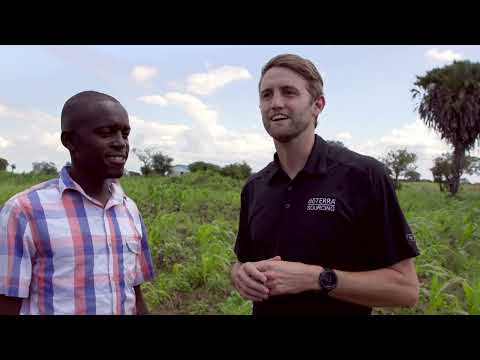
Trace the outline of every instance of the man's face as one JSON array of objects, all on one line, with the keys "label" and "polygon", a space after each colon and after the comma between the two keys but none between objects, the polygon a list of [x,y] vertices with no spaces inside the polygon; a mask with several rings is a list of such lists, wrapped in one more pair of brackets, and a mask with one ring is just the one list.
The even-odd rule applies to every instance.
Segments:
[{"label": "man's face", "polygon": [[112,101],[101,101],[89,106],[82,115],[79,127],[75,131],[75,149],[72,155],[74,158],[74,164],[78,169],[96,177],[105,178],[118,178],[122,176],[129,151],[129,145],[128,138],[130,131],[128,115],[124,108],[119,104]]},{"label": "man's face", "polygon": [[260,108],[264,126],[269,135],[279,142],[285,143],[290,141],[305,131],[314,131],[314,121],[323,108],[324,104],[323,96],[313,100],[307,89],[307,81],[299,75],[289,69],[281,67],[272,67],[265,74],[261,82],[260,89]]}]

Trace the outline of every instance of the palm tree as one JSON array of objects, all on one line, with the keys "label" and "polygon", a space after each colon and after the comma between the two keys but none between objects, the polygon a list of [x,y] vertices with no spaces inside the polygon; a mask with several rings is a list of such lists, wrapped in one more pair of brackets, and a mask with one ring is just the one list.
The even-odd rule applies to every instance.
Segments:
[{"label": "palm tree", "polygon": [[10,164],[11,169],[12,173],[13,173],[16,168],[16,165],[12,163],[13,164]]},{"label": "palm tree", "polygon": [[469,61],[455,61],[451,64],[440,68],[435,68],[429,71],[423,76],[417,76],[417,81],[414,83],[415,87],[411,90],[414,99],[420,94],[418,110],[420,116],[427,126],[439,132],[442,138],[449,142],[454,148],[454,173],[449,186],[450,194],[455,195],[458,191],[465,160],[465,152],[471,149],[480,136],[480,63],[473,63]]}]

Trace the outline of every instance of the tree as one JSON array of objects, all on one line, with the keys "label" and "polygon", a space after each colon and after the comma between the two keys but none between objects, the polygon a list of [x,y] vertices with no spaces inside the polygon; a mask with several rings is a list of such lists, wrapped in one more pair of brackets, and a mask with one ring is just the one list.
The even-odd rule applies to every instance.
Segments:
[{"label": "tree", "polygon": [[336,140],[326,140],[326,141],[329,145],[341,147],[345,147],[344,143],[340,141]]},{"label": "tree", "polygon": [[390,150],[385,157],[381,160],[384,164],[387,169],[387,173],[394,178],[395,189],[400,189],[400,184],[398,180],[399,176],[404,175],[408,172],[415,171],[416,167],[414,164],[417,159],[417,154],[408,152],[406,149]]},{"label": "tree", "polygon": [[37,174],[54,175],[58,174],[58,171],[56,166],[55,163],[42,161],[43,162],[33,162],[32,164],[33,170],[32,168],[32,173]]},{"label": "tree", "polygon": [[153,172],[157,174],[162,176],[166,176],[168,174],[172,171],[172,164],[173,158],[168,157],[168,156],[161,153],[162,152],[157,152],[152,155],[152,162],[151,164]]},{"label": "tree", "polygon": [[9,164],[7,160],[2,158],[0,158],[0,171],[6,171],[8,164]]},{"label": "tree", "polygon": [[451,195],[455,195],[458,191],[462,171],[465,167],[465,153],[471,149],[480,136],[480,63],[473,63],[469,61],[455,61],[451,64],[440,68],[435,68],[429,71],[423,76],[416,76],[417,80],[414,84],[415,87],[411,90],[414,99],[420,95],[418,108],[419,114],[427,126],[440,133],[442,139],[444,139],[454,147],[452,177],[448,185]]},{"label": "tree", "polygon": [[201,161],[197,161],[189,165],[189,169],[191,172],[202,171],[212,171],[220,173],[221,171],[221,167],[217,165]]},{"label": "tree", "polygon": [[153,152],[153,148],[149,148],[142,150],[137,148],[133,148],[132,151],[143,164],[140,169],[142,174],[145,175],[149,175],[152,173],[151,162],[151,157]]},{"label": "tree", "polygon": [[243,163],[236,163],[228,165],[222,168],[221,173],[222,175],[227,176],[238,179],[245,179],[249,177],[252,174],[250,166],[245,162],[241,162]]},{"label": "tree", "polygon": [[420,173],[414,170],[409,170],[404,173],[405,178],[407,181],[416,182],[420,181],[421,177]]},{"label": "tree", "polygon": [[[452,153],[445,153],[440,156],[434,159],[434,166],[430,169],[434,178],[434,182],[438,183],[441,191],[443,191],[450,188],[451,184],[454,180],[455,173],[454,162],[454,157]],[[466,155],[461,172],[471,175],[480,173],[480,158],[472,156]]]},{"label": "tree", "polygon": [[11,165],[10,163],[10,167],[12,172],[13,173],[16,168],[16,165],[12,163]]},{"label": "tree", "polygon": [[170,172],[172,167],[171,162],[172,164],[173,159],[163,154],[157,150],[153,146],[142,150],[135,148],[131,149],[143,164],[143,165],[140,169],[143,175],[157,174],[163,176],[164,176]]}]

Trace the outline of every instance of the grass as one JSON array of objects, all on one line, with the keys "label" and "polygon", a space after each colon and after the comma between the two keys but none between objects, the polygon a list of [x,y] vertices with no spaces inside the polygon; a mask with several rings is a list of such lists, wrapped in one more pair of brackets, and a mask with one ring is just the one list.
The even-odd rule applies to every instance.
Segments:
[{"label": "grass", "polygon": [[[233,288],[229,278],[230,267],[235,260],[233,249],[237,229],[242,181],[208,173],[192,173],[173,178],[149,177],[125,177],[120,180],[128,195],[135,200],[143,215],[149,234],[150,245],[157,276],[153,282],[143,285],[145,297],[153,313],[162,314],[247,314],[251,312],[251,303],[243,300]],[[374,314],[480,314],[480,188],[476,185],[464,185],[457,198],[452,198],[446,193],[440,192],[436,183],[404,183],[398,194],[400,204],[415,235],[422,255],[414,259],[421,284],[419,305],[411,309],[376,308]],[[36,183],[47,180],[49,177],[0,173],[0,204],[16,193]]]}]

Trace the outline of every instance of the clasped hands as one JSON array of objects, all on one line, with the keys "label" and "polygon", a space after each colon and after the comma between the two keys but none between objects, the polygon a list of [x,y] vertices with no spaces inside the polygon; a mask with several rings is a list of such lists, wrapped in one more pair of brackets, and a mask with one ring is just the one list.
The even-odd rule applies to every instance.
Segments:
[{"label": "clasped hands", "polygon": [[282,261],[280,255],[273,258],[256,262],[237,263],[232,270],[232,279],[236,288],[243,298],[254,301],[262,301],[267,299],[271,296],[289,294],[294,294],[318,288],[318,276],[323,269],[320,267],[297,262]]}]

